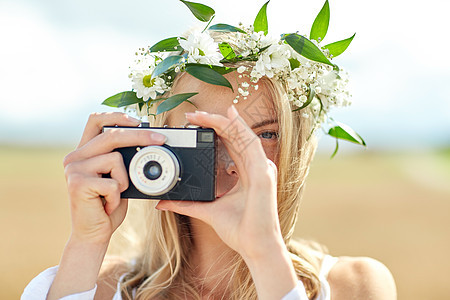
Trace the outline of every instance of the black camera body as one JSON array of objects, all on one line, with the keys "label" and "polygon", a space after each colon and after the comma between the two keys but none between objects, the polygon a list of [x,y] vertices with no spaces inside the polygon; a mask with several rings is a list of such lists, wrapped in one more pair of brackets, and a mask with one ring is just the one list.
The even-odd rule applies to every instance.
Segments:
[{"label": "black camera body", "polygon": [[216,162],[217,136],[213,128],[190,127],[192,128],[149,127],[147,122],[138,127],[104,126],[103,131],[118,128],[129,130],[150,130],[164,135],[168,138],[163,146],[127,147],[114,149],[122,155],[129,179],[129,188],[120,194],[122,198],[171,200],[211,201],[215,199],[216,191]]}]

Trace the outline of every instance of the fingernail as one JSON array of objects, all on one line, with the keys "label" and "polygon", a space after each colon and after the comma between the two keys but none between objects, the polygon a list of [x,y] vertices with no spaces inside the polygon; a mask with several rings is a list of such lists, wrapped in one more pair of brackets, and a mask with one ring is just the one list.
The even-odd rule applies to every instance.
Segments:
[{"label": "fingernail", "polygon": [[151,138],[156,142],[165,142],[167,138],[164,135],[154,132],[151,134]]},{"label": "fingernail", "polygon": [[233,103],[231,106],[233,111],[234,111],[235,114],[239,114],[235,106],[234,105]]},{"label": "fingernail", "polygon": [[186,112],[185,114],[186,118],[195,116],[195,113],[191,112]]},{"label": "fingernail", "polygon": [[130,121],[136,124],[137,125],[138,125],[142,122],[138,119],[134,118],[130,116],[127,116],[129,121]]},{"label": "fingernail", "polygon": [[196,110],[195,113],[198,114],[206,115],[207,113],[208,112]]},{"label": "fingernail", "polygon": [[155,209],[162,211],[166,211],[169,209],[163,208],[156,206]]}]

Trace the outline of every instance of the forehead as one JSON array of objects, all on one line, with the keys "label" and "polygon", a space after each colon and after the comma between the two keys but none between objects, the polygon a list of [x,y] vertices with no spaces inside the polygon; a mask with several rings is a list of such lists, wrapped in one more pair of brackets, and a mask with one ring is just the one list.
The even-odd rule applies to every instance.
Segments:
[{"label": "forehead", "polygon": [[171,126],[184,125],[186,121],[184,113],[199,110],[226,116],[228,108],[232,105],[234,100],[238,94],[239,83],[246,81],[251,84],[248,88],[249,94],[245,100],[241,94],[238,104],[234,104],[240,115],[249,126],[270,119],[276,119],[276,111],[273,96],[269,89],[266,82],[261,79],[257,84],[257,89],[253,87],[248,78],[239,78],[237,72],[233,72],[225,75],[233,87],[234,92],[230,88],[209,84],[199,80],[186,73],[181,76],[174,86],[172,92],[173,94],[199,92],[189,100],[197,106],[196,107],[186,101],[169,112],[166,123]]}]

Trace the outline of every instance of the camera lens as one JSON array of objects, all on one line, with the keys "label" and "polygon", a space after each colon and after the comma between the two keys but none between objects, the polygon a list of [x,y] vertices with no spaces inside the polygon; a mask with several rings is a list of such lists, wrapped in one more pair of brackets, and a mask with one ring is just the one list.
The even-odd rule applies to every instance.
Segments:
[{"label": "camera lens", "polygon": [[158,162],[154,161],[148,161],[144,166],[143,170],[144,174],[147,178],[151,180],[155,180],[159,178],[160,177],[162,173],[162,169],[160,164]]},{"label": "camera lens", "polygon": [[149,146],[137,151],[130,162],[129,171],[130,180],[141,193],[151,196],[157,196],[162,195],[168,192],[181,180],[180,175],[180,166],[177,158],[173,152],[169,148],[161,146]]}]

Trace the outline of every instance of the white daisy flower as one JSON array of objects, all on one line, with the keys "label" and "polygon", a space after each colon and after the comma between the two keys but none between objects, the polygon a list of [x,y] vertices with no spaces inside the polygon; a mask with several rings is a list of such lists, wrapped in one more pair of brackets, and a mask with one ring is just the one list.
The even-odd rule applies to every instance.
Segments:
[{"label": "white daisy flower", "polygon": [[290,50],[288,45],[280,45],[276,44],[271,46],[261,54],[254,68],[255,72],[261,76],[266,76],[270,78],[274,77],[274,72],[278,71],[279,72],[284,70],[282,69],[290,68],[289,57],[290,59]]},{"label": "white daisy flower", "polygon": [[188,63],[194,63],[207,64],[221,66],[220,60],[224,58],[219,51],[218,44],[214,42],[213,38],[206,32],[201,32],[196,30],[191,32],[188,36],[186,40],[182,39],[179,40],[181,47],[189,52],[188,59]]},{"label": "white daisy flower", "polygon": [[155,99],[158,93],[162,94],[166,91],[167,87],[166,83],[163,79],[159,77],[151,78],[153,73],[154,67],[152,67],[145,70],[132,72],[132,80],[133,84],[132,87],[136,94],[138,98],[142,98],[145,102],[150,99]]}]

